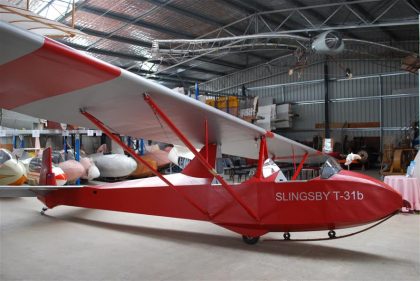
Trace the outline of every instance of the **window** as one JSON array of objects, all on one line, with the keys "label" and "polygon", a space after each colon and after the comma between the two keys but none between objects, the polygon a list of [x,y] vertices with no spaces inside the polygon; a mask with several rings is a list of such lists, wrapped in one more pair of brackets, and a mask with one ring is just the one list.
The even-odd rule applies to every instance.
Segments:
[{"label": "window", "polygon": [[6,151],[2,149],[0,151],[0,164],[4,164],[4,163],[12,158],[10,154],[11,153],[9,153]]},{"label": "window", "polygon": [[341,167],[334,158],[328,158],[326,162],[322,165],[321,170],[321,176],[319,176],[323,179],[327,179],[329,178],[340,171],[341,170],[343,169]]}]

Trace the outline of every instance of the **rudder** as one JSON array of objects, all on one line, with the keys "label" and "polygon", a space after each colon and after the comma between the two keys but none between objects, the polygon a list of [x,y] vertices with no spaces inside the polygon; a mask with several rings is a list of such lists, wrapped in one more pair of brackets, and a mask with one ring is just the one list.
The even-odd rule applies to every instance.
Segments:
[{"label": "rudder", "polygon": [[42,185],[50,185],[54,186],[57,185],[55,177],[55,175],[52,170],[52,151],[51,147],[45,148],[42,154],[42,161],[39,180],[39,184]]}]

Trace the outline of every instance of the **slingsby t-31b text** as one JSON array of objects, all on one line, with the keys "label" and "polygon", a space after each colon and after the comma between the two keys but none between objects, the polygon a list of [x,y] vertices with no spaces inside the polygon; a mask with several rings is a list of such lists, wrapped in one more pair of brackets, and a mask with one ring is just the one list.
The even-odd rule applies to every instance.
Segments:
[{"label": "slingsby t-31b text", "polygon": [[[284,232],[285,239],[290,239],[290,231],[328,230],[330,237],[334,238],[336,229],[366,224],[385,219],[397,212],[403,205],[402,197],[385,184],[372,178],[343,170],[333,161],[320,152],[279,135],[275,134],[139,76],[88,56],[55,41],[15,27],[0,21],[0,85],[1,107],[45,119],[90,128],[94,126],[98,128],[119,144],[135,159],[145,165],[154,173],[156,177],[93,186],[10,188],[3,187],[0,191],[3,195],[26,195],[34,193],[48,208],[64,205],[197,220],[208,221],[242,235],[245,242],[251,244],[257,242],[260,236],[270,232]],[[196,155],[180,174],[162,175],[122,142],[114,133],[164,142],[185,146]],[[259,160],[255,176],[240,184],[229,184],[215,170],[216,156],[221,153]],[[304,163],[316,163],[325,162],[318,178],[306,181],[296,181]],[[287,180],[273,160],[297,164],[291,180]]]},{"label": "slingsby t-31b text", "polygon": [[328,192],[291,192],[287,193],[283,192],[276,192],[276,201],[311,201],[332,200],[364,200],[364,194],[359,191],[346,191],[342,192],[338,191],[332,191]]}]

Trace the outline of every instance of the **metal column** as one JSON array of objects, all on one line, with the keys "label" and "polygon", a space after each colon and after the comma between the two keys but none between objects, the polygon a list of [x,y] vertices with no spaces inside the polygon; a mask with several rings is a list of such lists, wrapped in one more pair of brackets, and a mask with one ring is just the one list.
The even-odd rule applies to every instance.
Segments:
[{"label": "metal column", "polygon": [[19,135],[19,141],[20,139],[19,148],[25,148],[25,144],[24,137],[23,135]]},{"label": "metal column", "polygon": [[384,125],[383,118],[383,80],[382,76],[380,76],[378,77],[379,81],[379,85],[378,83],[380,99],[379,100],[379,114],[380,132],[379,130],[380,138],[380,152],[382,155],[383,151],[383,123]]},{"label": "metal column", "polygon": [[[75,134],[75,145],[74,150],[75,160],[79,162],[80,162],[80,136],[79,134]],[[76,184],[79,185],[80,185],[80,178],[76,180]]]},{"label": "metal column", "polygon": [[199,98],[198,99],[199,95],[199,86],[197,81],[195,84],[195,99],[198,100]]},{"label": "metal column", "polygon": [[140,150],[139,148],[140,152],[140,155],[143,156],[144,156],[145,152],[144,150],[145,150],[144,140],[142,137],[140,140]]},{"label": "metal column", "polygon": [[18,136],[17,135],[13,135],[13,147],[14,149],[18,148],[17,145]]},{"label": "metal column", "polygon": [[328,67],[328,62],[329,61],[325,60],[324,67],[324,78],[325,98],[324,108],[325,112],[325,139],[330,138],[330,134],[329,117],[329,86]]},{"label": "metal column", "polygon": [[68,151],[67,140],[67,136],[63,136],[63,145],[64,155],[64,159],[65,161],[68,160]]}]

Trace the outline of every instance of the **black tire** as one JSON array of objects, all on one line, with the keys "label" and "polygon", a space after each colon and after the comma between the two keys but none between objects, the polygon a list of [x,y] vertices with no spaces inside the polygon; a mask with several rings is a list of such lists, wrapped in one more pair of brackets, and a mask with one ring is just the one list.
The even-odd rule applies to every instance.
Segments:
[{"label": "black tire", "polygon": [[256,244],[259,240],[260,238],[259,236],[255,237],[243,235],[242,237],[243,241],[247,244],[252,245]]},{"label": "black tire", "polygon": [[334,230],[330,230],[328,233],[329,238],[331,239],[336,238],[336,232]]},{"label": "black tire", "polygon": [[45,213],[48,209],[49,208],[43,207],[41,211],[40,210],[41,215],[44,215]]},{"label": "black tire", "polygon": [[290,240],[290,236],[291,236],[289,232],[286,232],[283,234],[284,240]]}]

